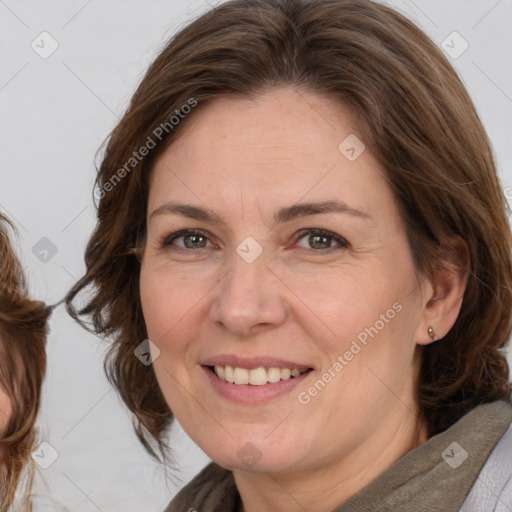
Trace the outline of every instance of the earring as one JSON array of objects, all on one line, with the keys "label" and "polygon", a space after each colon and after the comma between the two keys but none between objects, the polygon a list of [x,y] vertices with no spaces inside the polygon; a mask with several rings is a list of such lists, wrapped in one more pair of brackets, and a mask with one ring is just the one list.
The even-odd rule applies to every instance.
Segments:
[{"label": "earring", "polygon": [[436,334],[432,326],[429,326],[428,329],[428,335],[431,339],[433,341],[437,340],[436,339]]}]

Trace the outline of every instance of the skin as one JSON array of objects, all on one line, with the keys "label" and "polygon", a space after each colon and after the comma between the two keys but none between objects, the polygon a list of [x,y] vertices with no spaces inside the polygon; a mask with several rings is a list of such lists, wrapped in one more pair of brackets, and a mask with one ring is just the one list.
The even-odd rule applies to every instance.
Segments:
[{"label": "skin", "polygon": [[[0,384],[0,435],[5,432],[10,419],[12,415],[12,408],[11,397],[7,392],[3,385]],[[0,357],[2,357],[2,353],[5,349],[3,346],[3,342],[0,335]]]},{"label": "skin", "polygon": [[0,389],[0,432],[4,432],[7,426],[12,413],[12,407],[9,395],[5,391],[1,386]]},{"label": "skin", "polygon": [[[266,510],[328,512],[340,505],[405,454],[428,439],[413,398],[422,346],[431,342],[426,330],[432,324],[439,339],[448,332],[459,313],[466,278],[448,268],[430,281],[417,274],[395,200],[376,160],[367,149],[352,163],[337,148],[348,135],[359,133],[351,110],[324,97],[291,88],[270,90],[256,99],[221,98],[197,108],[180,135],[159,157],[152,172],[148,202],[148,223],[140,279],[141,300],[149,337],[161,352],[154,362],[156,376],[169,406],[189,436],[218,464],[233,471],[245,512]],[[296,390],[262,404],[238,404],[219,395],[210,384],[199,362],[218,354],[234,354],[246,357],[268,355],[304,363],[314,369]],[[305,406],[298,401],[297,393],[308,390],[366,328],[373,325],[396,302],[403,307],[333,379]],[[276,225],[271,218],[277,210],[294,204],[338,199],[369,217],[341,213],[316,214]],[[209,208],[225,218],[225,225],[185,218],[170,212],[152,213],[170,200]],[[197,248],[187,249],[181,237],[165,248],[160,241],[184,228],[201,230],[206,237]],[[235,252],[238,245],[250,235],[264,250],[254,262],[248,263]],[[308,234],[298,239],[298,230],[317,227],[344,237],[349,247],[341,246],[332,238],[311,241]],[[236,454],[250,441],[262,457],[249,468]]]}]

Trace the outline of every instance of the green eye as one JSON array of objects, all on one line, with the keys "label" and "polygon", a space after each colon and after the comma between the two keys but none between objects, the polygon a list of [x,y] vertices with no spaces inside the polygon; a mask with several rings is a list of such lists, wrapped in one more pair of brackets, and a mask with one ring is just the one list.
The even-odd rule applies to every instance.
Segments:
[{"label": "green eye", "polygon": [[[172,234],[165,238],[162,244],[162,249],[173,245],[181,249],[199,249],[207,247],[206,243],[209,239],[205,234],[199,231],[193,230],[182,230]],[[182,244],[175,244],[175,241],[181,239],[183,240]]]},{"label": "green eye", "polygon": [[[307,249],[312,249],[318,252],[332,250],[338,248],[347,248],[349,245],[347,241],[335,233],[321,229],[311,229],[300,230],[297,236],[297,240],[301,240],[307,236],[306,243],[310,246],[308,247],[298,246]],[[333,240],[339,247],[332,247]]]}]

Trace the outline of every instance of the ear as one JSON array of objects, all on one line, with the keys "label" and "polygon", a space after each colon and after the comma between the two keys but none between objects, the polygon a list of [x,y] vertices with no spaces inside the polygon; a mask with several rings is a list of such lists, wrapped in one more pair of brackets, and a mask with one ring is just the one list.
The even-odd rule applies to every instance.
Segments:
[{"label": "ear", "polygon": [[423,296],[424,306],[422,317],[416,333],[416,342],[421,345],[427,345],[442,338],[448,333],[455,323],[460,311],[469,273],[469,252],[466,242],[458,236],[453,236],[450,241],[450,256],[442,260],[424,288]]}]

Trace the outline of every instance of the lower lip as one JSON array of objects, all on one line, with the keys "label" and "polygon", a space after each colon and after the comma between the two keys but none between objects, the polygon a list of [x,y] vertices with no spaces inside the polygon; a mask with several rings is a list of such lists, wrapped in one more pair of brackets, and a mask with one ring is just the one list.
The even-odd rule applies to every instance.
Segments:
[{"label": "lower lip", "polygon": [[240,403],[247,403],[254,404],[267,402],[273,399],[291,392],[297,386],[307,378],[313,372],[310,370],[296,377],[274,383],[268,383],[260,386],[247,384],[248,385],[239,385],[227,382],[221,379],[212,371],[207,367],[201,366],[212,386],[219,394],[228,399]]}]

